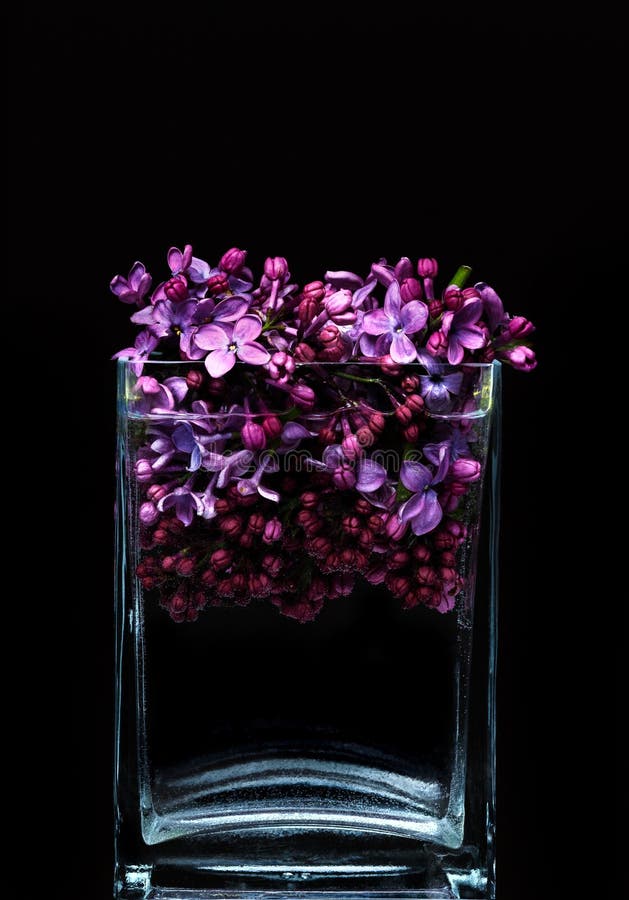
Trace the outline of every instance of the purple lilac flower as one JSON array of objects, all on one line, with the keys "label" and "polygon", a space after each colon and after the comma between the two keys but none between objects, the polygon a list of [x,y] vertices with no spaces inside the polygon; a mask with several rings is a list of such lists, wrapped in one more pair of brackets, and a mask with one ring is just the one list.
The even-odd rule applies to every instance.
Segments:
[{"label": "purple lilac flower", "polygon": [[422,301],[413,301],[402,306],[399,283],[393,280],[387,289],[383,309],[372,310],[364,315],[362,324],[365,334],[360,341],[361,348],[366,355],[375,356],[382,356],[389,353],[394,361],[401,364],[413,362],[417,356],[417,350],[408,335],[417,333],[423,329],[428,319],[428,309]]},{"label": "purple lilac flower", "polygon": [[133,363],[132,369],[136,376],[141,376],[144,362],[158,345],[158,339],[151,334],[147,329],[139,332],[136,337],[134,346],[125,348],[114,355],[112,359],[128,358],[131,363]]},{"label": "purple lilac flower", "polygon": [[205,355],[205,351],[196,345],[195,338],[202,326],[210,324],[220,325],[224,323],[232,323],[246,313],[249,305],[248,298],[235,296],[216,303],[213,299],[205,299],[197,303],[191,318],[191,327],[186,328],[181,334],[180,343],[181,349],[188,359],[202,359]]},{"label": "purple lilac flower", "polygon": [[182,253],[177,247],[171,247],[167,255],[167,260],[173,276],[181,274],[185,275],[193,282],[197,284],[205,284],[210,276],[210,268],[207,262],[193,256],[191,245],[186,244]]},{"label": "purple lilac flower", "polygon": [[413,492],[413,496],[403,503],[398,512],[399,517],[402,522],[409,522],[413,533],[418,536],[432,531],[441,521],[443,513],[434,486],[443,480],[449,467],[449,454],[446,447],[442,446],[439,452],[439,464],[436,474],[419,462],[411,461],[404,461],[401,468],[400,475],[401,482],[408,490]]},{"label": "purple lilac flower", "polygon": [[130,320],[135,323],[147,326],[149,332],[158,339],[170,337],[186,337],[192,328],[192,317],[197,305],[194,300],[177,303],[167,300],[159,300],[153,305],[148,306],[133,315]]},{"label": "purple lilac flower", "polygon": [[355,487],[358,492],[374,506],[381,509],[389,509],[394,501],[395,497],[395,489],[388,479],[386,469],[372,458],[362,457],[358,464],[356,473],[357,477]]},{"label": "purple lilac flower", "polygon": [[458,372],[447,374],[435,370],[428,375],[420,375],[420,393],[424,400],[427,408],[431,413],[446,413],[451,408],[453,395],[458,395],[461,388],[463,377],[462,373]]},{"label": "purple lilac flower", "polygon": [[275,502],[279,502],[280,498],[279,493],[265,486],[261,483],[262,476],[268,471],[272,471],[277,468],[269,456],[265,455],[251,478],[238,480],[236,486],[238,493],[243,496],[247,496],[257,493],[265,499]]},{"label": "purple lilac flower", "polygon": [[239,319],[233,327],[226,325],[209,325],[199,329],[195,336],[195,343],[203,349],[211,351],[206,358],[205,365],[210,375],[216,379],[232,369],[237,359],[255,365],[262,365],[270,361],[270,355],[266,349],[254,339],[262,332],[262,323],[258,317],[246,315]]},{"label": "purple lilac flower", "polygon": [[203,515],[204,509],[203,502],[197,495],[193,493],[188,482],[187,484],[176,488],[160,500],[158,504],[158,510],[163,511],[174,507],[176,516],[184,525],[189,526],[195,515]]},{"label": "purple lilac flower", "polygon": [[172,441],[177,450],[190,455],[190,462],[186,469],[192,473],[200,468],[205,449],[202,443],[196,436],[190,422],[183,422],[174,429],[172,436]]},{"label": "purple lilac flower", "polygon": [[487,322],[490,334],[494,333],[499,325],[505,320],[505,314],[503,304],[500,298],[493,288],[483,282],[478,282],[475,287],[482,299],[485,318]]},{"label": "purple lilac flower", "polygon": [[124,303],[130,304],[134,303],[140,307],[144,305],[144,299],[150,289],[152,279],[142,263],[136,261],[132,267],[127,278],[118,275],[113,278],[110,284],[111,291]]},{"label": "purple lilac flower", "polygon": [[482,348],[486,342],[486,336],[482,329],[476,324],[483,314],[483,300],[472,300],[463,306],[456,312],[448,311],[443,315],[441,330],[447,340],[447,354],[448,362],[453,365],[459,364],[463,361],[466,349],[474,350]]}]

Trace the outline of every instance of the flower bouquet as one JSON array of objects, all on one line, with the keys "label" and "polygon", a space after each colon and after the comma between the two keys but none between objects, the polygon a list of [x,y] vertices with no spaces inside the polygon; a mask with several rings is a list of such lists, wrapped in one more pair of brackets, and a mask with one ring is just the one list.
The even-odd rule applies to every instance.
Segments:
[{"label": "flower bouquet", "polygon": [[[528,319],[507,314],[497,293],[483,281],[469,287],[470,269],[464,265],[436,292],[437,262],[428,258],[373,263],[366,276],[333,270],[299,287],[283,257],[267,258],[259,281],[247,266],[245,252],[232,247],[214,268],[186,248],[168,251],[169,277],[155,286],[141,262],[111,282],[111,291],[134,310],[130,320],[140,327],[134,345],[117,352],[119,378],[117,857],[116,891],[119,897],[169,897],[168,886],[210,898],[217,883],[249,872],[255,891],[288,881],[317,880],[317,890],[337,889],[340,871],[354,890],[373,887],[409,889],[418,897],[493,897],[493,743],[495,655],[495,516],[489,566],[490,585],[475,597],[484,480],[488,481],[495,514],[500,362],[528,372],[536,365]],[[412,713],[421,686],[421,726]],[[394,713],[392,697],[406,712]]]}]

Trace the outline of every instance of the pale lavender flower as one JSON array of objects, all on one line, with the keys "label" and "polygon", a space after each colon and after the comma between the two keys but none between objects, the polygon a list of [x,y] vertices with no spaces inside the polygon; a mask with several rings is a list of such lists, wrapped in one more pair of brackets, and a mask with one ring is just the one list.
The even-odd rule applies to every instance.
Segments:
[{"label": "pale lavender flower", "polygon": [[[404,364],[412,362],[417,358],[417,349],[408,335],[417,333],[425,327],[428,317],[428,309],[422,301],[413,301],[402,306],[399,283],[393,279],[387,289],[383,309],[372,310],[364,315],[362,324],[366,337],[360,339],[361,350],[368,356],[383,356],[388,352],[396,363]],[[376,342],[371,340],[376,337]]]},{"label": "pale lavender flower", "polygon": [[434,413],[443,413],[449,411],[452,405],[452,395],[459,395],[464,375],[458,371],[448,375],[436,370],[427,375],[420,375],[420,394],[424,398],[427,409]]},{"label": "pale lavender flower", "polygon": [[460,364],[463,360],[466,349],[474,350],[482,348],[486,342],[486,334],[477,324],[483,313],[483,300],[470,300],[456,312],[448,311],[443,315],[441,330],[447,340],[447,354],[448,362],[453,365]]},{"label": "pale lavender flower", "polygon": [[398,515],[402,523],[409,522],[413,533],[418,536],[432,531],[441,521],[443,514],[434,486],[443,480],[449,467],[449,454],[446,446],[442,446],[439,452],[439,466],[435,474],[429,468],[418,462],[406,460],[401,464],[400,479],[403,485],[414,494],[400,507]]},{"label": "pale lavender flower", "polygon": [[159,300],[153,305],[148,306],[134,314],[131,318],[132,322],[146,326],[151,334],[158,339],[173,337],[186,337],[192,328],[192,317],[198,304],[193,300],[177,303],[167,300]]},{"label": "pale lavender flower", "polygon": [[144,305],[144,299],[150,289],[152,279],[142,263],[136,261],[130,270],[129,274],[126,278],[119,275],[115,276],[110,283],[110,290],[124,303],[130,304],[134,303],[140,307]]},{"label": "pale lavender flower", "polygon": [[259,464],[251,478],[245,479],[239,479],[236,484],[236,489],[240,495],[245,496],[251,495],[257,493],[265,499],[275,502],[279,502],[280,498],[279,493],[265,486],[261,483],[261,479],[266,472],[276,470],[277,467],[267,454]]},{"label": "pale lavender flower", "polygon": [[207,262],[192,255],[192,249],[191,245],[185,245],[183,252],[174,246],[170,248],[167,255],[167,260],[173,276],[180,274],[186,275],[191,281],[197,284],[205,284],[210,276],[210,268]]},{"label": "pale lavender flower", "polygon": [[262,331],[262,323],[258,317],[246,315],[239,319],[233,327],[226,325],[210,325],[200,328],[195,336],[195,343],[202,349],[211,351],[205,359],[205,365],[210,375],[215,378],[220,377],[233,368],[237,358],[244,362],[255,365],[261,365],[270,361],[270,354],[256,339]]},{"label": "pale lavender flower", "polygon": [[134,346],[125,348],[114,355],[112,359],[126,358],[133,364],[132,369],[135,375],[141,376],[144,362],[158,345],[158,340],[147,329],[139,332],[136,337]]},{"label": "pale lavender flower", "polygon": [[193,493],[188,482],[187,484],[176,488],[160,500],[158,504],[158,508],[161,512],[174,507],[176,517],[186,526],[190,525],[195,515],[203,515],[204,509],[203,503],[199,496]]}]

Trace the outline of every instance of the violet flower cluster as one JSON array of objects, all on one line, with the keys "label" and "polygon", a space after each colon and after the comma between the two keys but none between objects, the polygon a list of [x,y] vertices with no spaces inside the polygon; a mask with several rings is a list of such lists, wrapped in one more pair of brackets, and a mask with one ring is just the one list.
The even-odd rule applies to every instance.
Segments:
[{"label": "violet flower cluster", "polygon": [[374,263],[364,278],[350,271],[327,271],[322,279],[297,286],[283,257],[267,258],[259,281],[246,265],[246,252],[232,247],[214,268],[186,248],[169,250],[170,277],[152,289],[152,278],[140,262],[111,282],[111,291],[134,309],[131,320],[141,327],[134,344],[115,355],[129,360],[134,375],[128,399],[133,472],[141,496],[137,508],[142,551],[136,572],[144,590],[155,593],[175,621],[191,621],[206,607],[267,600],[298,622],[312,621],[327,599],[349,595],[358,579],[384,587],[408,609],[422,604],[443,613],[452,609],[465,581],[458,560],[469,537],[465,510],[477,501],[482,476],[473,418],[464,416],[479,373],[472,364],[498,359],[526,372],[536,367],[528,339],[534,328],[525,318],[507,315],[496,292],[483,282],[465,288],[469,270],[463,266],[437,297],[434,286],[438,266],[434,259]]}]

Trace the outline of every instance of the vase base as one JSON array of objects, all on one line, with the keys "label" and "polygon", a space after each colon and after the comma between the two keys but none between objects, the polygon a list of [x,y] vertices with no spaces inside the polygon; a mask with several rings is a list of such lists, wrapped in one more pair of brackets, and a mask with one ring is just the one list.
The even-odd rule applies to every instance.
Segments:
[{"label": "vase base", "polygon": [[143,838],[150,845],[227,831],[258,830],[280,836],[287,830],[328,831],[341,829],[354,832],[387,834],[427,841],[440,846],[455,848],[462,844],[462,820],[451,813],[458,799],[452,788],[457,780],[433,774],[422,778],[403,775],[403,762],[397,759],[381,758],[363,748],[340,749],[327,746],[327,757],[274,753],[268,749],[237,759],[206,760],[167,772],[157,772],[143,799]]}]

